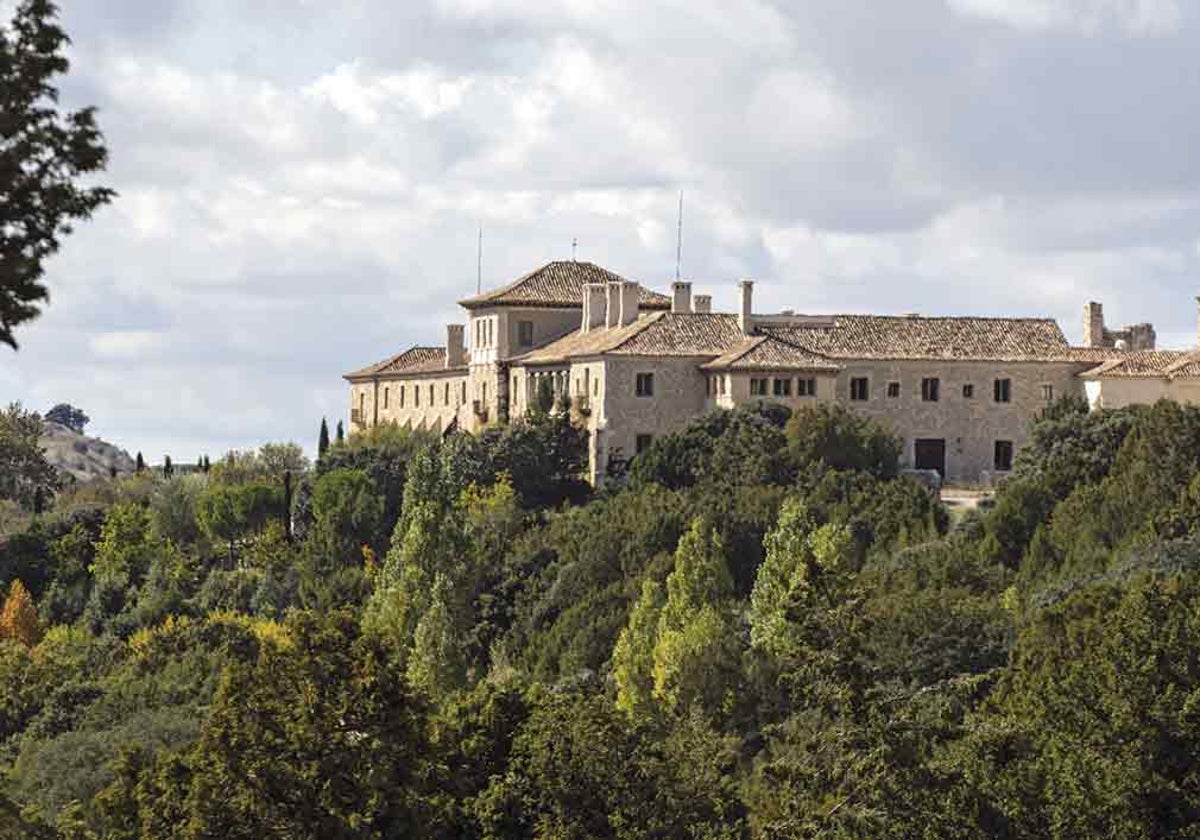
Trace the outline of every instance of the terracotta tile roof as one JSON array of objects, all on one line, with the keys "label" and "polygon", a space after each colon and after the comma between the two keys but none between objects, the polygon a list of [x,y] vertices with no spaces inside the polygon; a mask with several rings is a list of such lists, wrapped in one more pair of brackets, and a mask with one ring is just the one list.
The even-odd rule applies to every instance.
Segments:
[{"label": "terracotta tile roof", "polygon": [[607,352],[619,355],[677,356],[719,356],[743,344],[746,338],[742,333],[735,315],[719,313],[664,313],[662,317],[647,324],[645,328]]},{"label": "terracotta tile roof", "polygon": [[[446,364],[446,349],[442,347],[415,346],[400,353],[362,369],[345,374],[343,378],[350,380],[368,379],[378,376],[389,376],[443,372],[447,371]],[[463,366],[455,370],[465,370],[467,366]]]},{"label": "terracotta tile roof", "polygon": [[642,315],[628,326],[611,329],[599,328],[586,333],[576,330],[555,341],[515,359],[514,363],[535,364],[563,363],[570,358],[605,354],[692,357],[715,357],[743,344],[746,339],[738,326],[736,316],[727,314],[651,312]]},{"label": "terracotta tile roof", "polygon": [[1014,318],[836,315],[824,324],[788,319],[760,322],[759,330],[816,353],[835,359],[949,359],[1003,361],[1071,361],[1070,348],[1056,322],[1052,319]]},{"label": "terracotta tile roof", "polygon": [[543,346],[514,359],[513,363],[536,364],[550,364],[561,363],[572,357],[590,356],[603,353],[624,342],[667,314],[662,312],[653,312],[640,315],[636,321],[628,325],[611,329],[600,327],[585,333],[577,329]]},{"label": "terracotta tile roof", "polygon": [[825,357],[814,354],[771,336],[757,336],[745,340],[742,344],[702,367],[707,370],[801,370],[835,373],[842,368]]},{"label": "terracotta tile roof", "polygon": [[[485,306],[506,305],[560,307],[582,307],[583,284],[621,282],[626,279],[591,262],[553,261],[500,288],[462,300],[459,304],[469,309]],[[641,287],[639,297],[639,307],[654,310],[668,310],[671,305],[671,298]]]},{"label": "terracotta tile roof", "polygon": [[1108,359],[1101,364],[1081,374],[1082,378],[1093,379],[1116,378],[1141,378],[1190,379],[1200,378],[1200,353],[1194,351],[1172,350],[1131,351],[1118,357]]}]

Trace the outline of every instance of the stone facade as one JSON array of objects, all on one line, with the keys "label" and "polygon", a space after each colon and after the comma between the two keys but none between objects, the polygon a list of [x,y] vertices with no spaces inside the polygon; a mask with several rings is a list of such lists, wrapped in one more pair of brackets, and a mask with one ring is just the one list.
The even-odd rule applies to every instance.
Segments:
[{"label": "stone facade", "polygon": [[[1114,332],[1105,328],[1099,303],[1085,307],[1086,347],[1071,347],[1051,319],[922,318],[915,316],[753,314],[751,281],[740,281],[729,313],[712,312],[709,296],[692,296],[690,283],[676,281],[668,298],[589,263],[549,263],[503,288],[462,301],[468,323],[448,327],[448,348],[415,348],[349,375],[353,430],[388,421],[414,428],[473,431],[526,413],[545,387],[556,400],[569,396],[573,414],[589,434],[589,477],[596,482],[658,437],[676,431],[706,411],[763,401],[798,408],[823,402],[838,402],[883,424],[903,441],[903,466],[938,470],[951,481],[988,481],[1007,471],[1033,417],[1054,398],[1092,395],[1097,369],[1137,355],[1127,345],[1153,346],[1153,328],[1145,323]],[[1155,389],[1141,381],[1136,385],[1110,387],[1104,402],[1141,401]]]}]

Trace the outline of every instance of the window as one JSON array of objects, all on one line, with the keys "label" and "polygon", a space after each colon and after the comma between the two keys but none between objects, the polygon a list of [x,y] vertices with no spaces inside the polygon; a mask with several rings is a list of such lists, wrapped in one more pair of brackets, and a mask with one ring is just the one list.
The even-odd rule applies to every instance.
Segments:
[{"label": "window", "polygon": [[592,385],[593,396],[598,396],[599,378],[593,380],[593,387]]},{"label": "window", "polygon": [[654,378],[653,373],[636,373],[635,392],[637,397],[649,397],[653,396],[654,390]]},{"label": "window", "polygon": [[461,402],[465,404],[467,397],[467,385],[465,381],[461,385]]},{"label": "window", "polygon": [[450,402],[450,383],[446,382],[444,386],[444,405],[449,406]]},{"label": "window", "polygon": [[965,399],[974,399],[974,389],[973,384],[967,383],[962,385],[962,397]]},{"label": "window", "polygon": [[865,377],[854,377],[850,379],[850,399],[853,401],[866,401],[869,397],[869,380]]},{"label": "window", "polygon": [[645,450],[649,448],[653,439],[651,434],[637,434],[635,441],[635,450],[636,454],[642,454]]},{"label": "window", "polygon": [[431,382],[428,387],[429,401],[429,406],[432,407],[435,403],[435,393],[434,386]]},{"label": "window", "polygon": [[534,325],[532,321],[523,320],[518,322],[518,342],[521,347],[529,347],[533,345],[534,341]]},{"label": "window", "polygon": [[360,422],[365,422],[365,392],[359,392],[359,410]]},{"label": "window", "polygon": [[799,378],[797,381],[797,396],[802,397],[816,397],[816,382],[815,378]]},{"label": "window", "polygon": [[399,389],[399,407],[403,410],[405,403],[405,386],[401,385]]},{"label": "window", "polygon": [[887,383],[887,397],[891,399],[898,399],[901,394],[901,382],[893,381]]},{"label": "window", "polygon": [[1054,398],[1054,394],[1053,385],[1047,384],[1042,384],[1042,396],[1044,401],[1048,402],[1052,402]]},{"label": "window", "polygon": [[1009,471],[1012,469],[1013,453],[1013,442],[1004,440],[996,440],[994,447],[994,468],[998,471]]},{"label": "window", "polygon": [[420,407],[420,386],[414,386],[414,392],[413,390],[414,398],[414,407]]},{"label": "window", "polygon": [[939,401],[940,380],[937,378],[922,378],[921,387],[922,400],[926,402],[935,402]]},{"label": "window", "polygon": [[389,388],[385,386],[384,393],[383,404],[383,408],[386,410],[389,404]]},{"label": "window", "polygon": [[1007,403],[1011,401],[1011,379],[1005,378],[994,380],[994,401],[998,403]]},{"label": "window", "polygon": [[792,390],[792,380],[789,378],[776,378],[773,382],[773,394],[777,397],[790,397]]},{"label": "window", "polygon": [[718,377],[718,389],[719,395],[725,395],[726,391],[726,378],[723,374]]},{"label": "window", "polygon": [[767,384],[768,380],[765,378],[760,378],[752,377],[750,380],[750,396],[765,396],[767,393]]}]

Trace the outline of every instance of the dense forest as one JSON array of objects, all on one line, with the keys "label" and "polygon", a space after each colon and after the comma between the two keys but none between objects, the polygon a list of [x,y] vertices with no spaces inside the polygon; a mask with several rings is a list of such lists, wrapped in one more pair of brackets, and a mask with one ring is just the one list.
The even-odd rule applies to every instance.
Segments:
[{"label": "dense forest", "polygon": [[924,486],[897,472],[898,444],[886,432],[837,407],[791,413],[773,404],[709,415],[653,445],[599,492],[578,481],[586,446],[568,411],[541,411],[478,436],[435,437],[384,426],[333,444],[310,466],[298,446],[277,444],[184,469],[62,487],[36,461],[36,417],[12,406],[0,424],[0,581],[6,595],[0,617],[0,835],[33,838],[775,838],[1158,837],[1200,835],[1200,409],[1170,404],[1100,413],[1068,400],[1047,408],[991,509],[949,515]]}]

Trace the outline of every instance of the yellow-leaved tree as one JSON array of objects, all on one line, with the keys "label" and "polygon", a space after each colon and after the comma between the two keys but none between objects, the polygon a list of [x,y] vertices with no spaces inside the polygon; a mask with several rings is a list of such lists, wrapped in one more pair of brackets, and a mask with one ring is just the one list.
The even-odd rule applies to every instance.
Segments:
[{"label": "yellow-leaved tree", "polygon": [[34,646],[41,640],[43,632],[38,614],[32,597],[20,579],[15,579],[11,585],[8,595],[0,612],[0,638],[14,640],[28,647]]}]

